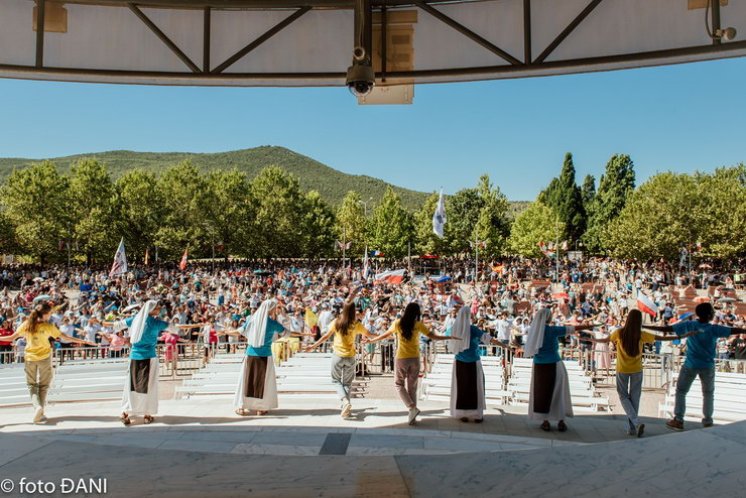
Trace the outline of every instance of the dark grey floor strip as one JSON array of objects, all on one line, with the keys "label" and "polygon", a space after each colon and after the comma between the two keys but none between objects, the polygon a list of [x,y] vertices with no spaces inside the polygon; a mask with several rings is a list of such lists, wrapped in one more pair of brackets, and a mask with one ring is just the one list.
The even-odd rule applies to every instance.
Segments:
[{"label": "dark grey floor strip", "polygon": [[326,438],[320,450],[319,455],[345,455],[351,439],[351,434],[347,433],[329,433]]}]

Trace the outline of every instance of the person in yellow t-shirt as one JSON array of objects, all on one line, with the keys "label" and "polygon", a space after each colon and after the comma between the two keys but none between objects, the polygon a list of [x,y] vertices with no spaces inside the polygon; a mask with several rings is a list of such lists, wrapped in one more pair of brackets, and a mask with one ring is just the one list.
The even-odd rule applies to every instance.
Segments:
[{"label": "person in yellow t-shirt", "polygon": [[355,305],[351,296],[344,306],[341,313],[332,323],[326,334],[315,343],[307,348],[306,351],[311,351],[334,336],[331,375],[341,401],[341,416],[346,419],[352,417],[352,407],[350,399],[350,392],[352,383],[355,377],[356,366],[355,353],[355,338],[359,335],[371,338],[377,337],[368,331],[356,317]]},{"label": "person in yellow t-shirt", "polygon": [[397,345],[395,365],[395,386],[398,393],[408,410],[408,421],[411,426],[416,422],[416,417],[421,412],[417,408],[417,385],[420,369],[420,335],[424,335],[433,340],[459,340],[458,338],[433,334],[421,321],[421,310],[419,304],[412,302],[407,305],[401,318],[393,322],[391,326],[387,332],[370,341],[375,342],[383,340],[394,334],[397,339]]},{"label": "person in yellow t-shirt", "polygon": [[643,435],[645,425],[640,423],[638,413],[642,387],[643,375],[642,357],[644,344],[653,344],[656,340],[665,341],[677,339],[679,336],[658,336],[642,331],[642,313],[638,310],[634,309],[629,312],[625,325],[611,333],[609,337],[601,339],[586,338],[592,342],[599,343],[614,343],[616,350],[617,392],[622,406],[628,418],[629,434],[639,437]]},{"label": "person in yellow t-shirt", "polygon": [[27,343],[25,350],[25,370],[27,383],[31,397],[32,404],[35,410],[34,423],[42,423],[46,421],[44,413],[46,402],[47,393],[53,379],[52,360],[52,346],[50,340],[61,338],[67,341],[95,346],[95,344],[80,340],[63,333],[54,325],[48,322],[52,312],[51,306],[46,301],[36,305],[34,309],[14,334],[4,339],[11,342],[20,337],[24,337]]}]

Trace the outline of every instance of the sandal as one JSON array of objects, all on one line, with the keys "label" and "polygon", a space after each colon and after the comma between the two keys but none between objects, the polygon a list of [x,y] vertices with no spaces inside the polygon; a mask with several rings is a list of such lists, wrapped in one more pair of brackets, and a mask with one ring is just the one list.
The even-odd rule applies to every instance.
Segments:
[{"label": "sandal", "polygon": [[461,417],[460,420],[461,422],[468,423],[469,419],[466,417]]},{"label": "sandal", "polygon": [[123,425],[127,426],[131,425],[131,421],[128,415],[129,414],[123,413],[122,414],[120,417],[120,421],[124,424]]},{"label": "sandal", "polygon": [[482,418],[477,418],[479,419],[474,419],[474,423],[477,423],[478,424],[483,422],[485,420]]},{"label": "sandal", "polygon": [[236,415],[243,416],[249,416],[250,414],[248,410],[241,408],[235,410]]},{"label": "sandal", "polygon": [[565,432],[569,429],[568,428],[564,421],[559,421],[558,426],[559,433],[560,432]]},{"label": "sandal", "polygon": [[549,432],[551,429],[550,423],[548,421],[544,421],[541,425],[540,428],[544,431]]},{"label": "sandal", "polygon": [[268,414],[268,411],[264,410],[259,410],[256,412],[257,416],[263,416]]},{"label": "sandal", "polygon": [[145,415],[143,418],[144,425],[145,424],[151,424],[153,421],[154,423],[154,417],[150,415]]}]

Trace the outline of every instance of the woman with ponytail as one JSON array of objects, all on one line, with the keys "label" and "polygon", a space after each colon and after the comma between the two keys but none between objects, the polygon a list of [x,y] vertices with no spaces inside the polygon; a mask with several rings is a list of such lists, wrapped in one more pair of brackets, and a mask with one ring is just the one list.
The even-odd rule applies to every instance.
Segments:
[{"label": "woman with ponytail", "polygon": [[424,335],[433,340],[458,340],[460,338],[437,335],[431,332],[421,320],[421,308],[416,302],[410,302],[405,309],[402,317],[394,322],[387,332],[370,341],[375,342],[384,340],[395,333],[397,340],[395,367],[395,387],[402,401],[408,409],[408,421],[410,425],[414,425],[420,412],[417,408],[417,386],[420,369],[420,335]]},{"label": "woman with ponytail", "polygon": [[331,376],[341,402],[341,417],[347,419],[352,417],[352,407],[350,399],[351,387],[355,377],[356,366],[355,353],[355,339],[358,334],[370,338],[376,337],[368,331],[362,323],[357,319],[353,293],[346,301],[341,313],[332,323],[327,333],[320,338],[317,342],[305,349],[311,352],[334,335]]},{"label": "woman with ponytail", "polygon": [[645,425],[640,423],[638,415],[643,377],[642,357],[644,344],[653,344],[656,340],[665,341],[675,340],[679,336],[658,336],[642,331],[642,313],[638,310],[633,308],[629,313],[623,327],[612,332],[610,336],[604,339],[588,338],[593,342],[604,344],[611,342],[616,347],[617,391],[621,404],[628,418],[629,434],[641,437],[644,432]]},{"label": "woman with ponytail", "polygon": [[51,339],[63,339],[69,342],[90,345],[87,341],[83,341],[63,333],[53,324],[48,322],[52,312],[52,307],[46,302],[41,302],[35,305],[34,309],[14,334],[7,337],[7,341],[11,342],[20,337],[25,338],[27,344],[25,350],[25,367],[26,379],[35,413],[33,423],[42,423],[46,421],[45,410],[48,391],[53,379]]}]

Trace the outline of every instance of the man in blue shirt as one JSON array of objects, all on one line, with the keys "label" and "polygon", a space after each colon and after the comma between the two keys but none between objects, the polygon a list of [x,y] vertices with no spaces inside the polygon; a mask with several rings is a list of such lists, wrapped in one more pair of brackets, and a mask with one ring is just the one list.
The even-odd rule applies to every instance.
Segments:
[{"label": "man in blue shirt", "polygon": [[713,426],[714,398],[715,368],[714,361],[718,339],[734,334],[746,333],[743,329],[710,324],[715,315],[714,307],[709,303],[701,303],[695,309],[697,320],[678,322],[672,326],[656,327],[650,326],[645,328],[667,332],[675,332],[679,337],[695,332],[687,338],[686,349],[686,360],[679,373],[675,401],[674,418],[670,420],[666,424],[670,429],[680,431],[684,429],[683,422],[686,409],[686,396],[695,378],[699,376],[702,385],[703,395],[703,427]]}]

